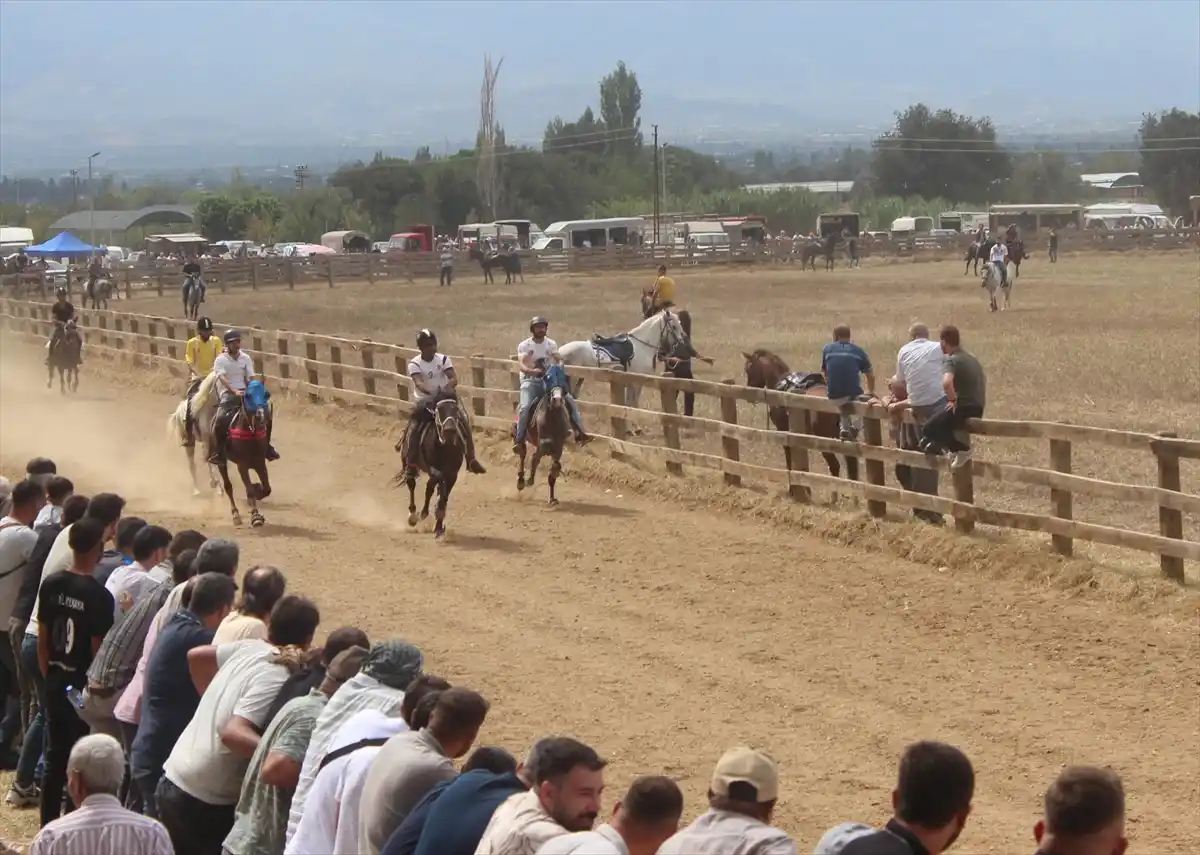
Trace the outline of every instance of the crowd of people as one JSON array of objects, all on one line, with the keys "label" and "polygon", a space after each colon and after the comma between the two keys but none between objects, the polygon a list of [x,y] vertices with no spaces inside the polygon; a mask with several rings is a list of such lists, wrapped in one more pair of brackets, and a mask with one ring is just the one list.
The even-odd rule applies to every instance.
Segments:
[{"label": "crowd of people", "polygon": [[[0,732],[0,760],[16,774],[6,799],[8,809],[38,808],[42,825],[30,855],[697,855],[794,855],[809,848],[772,823],[782,792],[778,764],[764,751],[736,746],[717,758],[698,818],[681,828],[685,799],[677,783],[659,774],[636,778],[615,800],[605,789],[606,761],[595,748],[568,736],[550,735],[513,754],[501,747],[476,745],[491,708],[481,693],[426,672],[421,648],[406,639],[371,640],[361,627],[337,627],[318,645],[322,617],[317,604],[292,592],[282,570],[262,564],[243,570],[238,543],[189,530],[174,532],[130,514],[117,493],[82,496],[49,459],[36,458],[20,480],[0,482],[0,610],[10,616],[8,636],[0,643],[0,697],[6,700]],[[814,845],[816,855],[938,855],[953,846],[971,817],[976,779],[971,762],[960,749],[938,742],[918,742],[901,757],[891,817],[879,828],[853,822],[834,827]],[[1034,834],[1041,855],[1122,855],[1126,847],[1121,780],[1111,770],[1071,766],[1049,786]]]}]

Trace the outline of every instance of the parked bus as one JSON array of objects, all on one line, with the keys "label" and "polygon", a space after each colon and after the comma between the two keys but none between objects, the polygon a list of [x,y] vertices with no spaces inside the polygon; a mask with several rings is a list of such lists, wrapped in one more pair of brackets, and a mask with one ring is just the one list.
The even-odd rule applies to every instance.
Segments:
[{"label": "parked bus", "polygon": [[533,249],[537,251],[563,251],[574,248],[601,248],[614,245],[641,245],[645,225],[645,219],[638,217],[628,218],[611,218],[575,221],[563,221],[552,223],[546,228],[544,237],[534,243]]}]

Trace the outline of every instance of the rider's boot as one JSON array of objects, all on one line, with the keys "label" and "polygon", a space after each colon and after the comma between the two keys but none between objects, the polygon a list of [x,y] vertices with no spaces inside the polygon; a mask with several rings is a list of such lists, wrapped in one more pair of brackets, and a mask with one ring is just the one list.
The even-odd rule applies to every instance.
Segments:
[{"label": "rider's boot", "polygon": [[580,422],[573,420],[573,424],[576,444],[580,446],[585,445],[593,440],[593,437],[586,432]]},{"label": "rider's boot", "polygon": [[210,431],[210,444],[207,462],[214,465],[219,465],[224,459],[225,436],[227,428],[223,414],[219,413],[214,419]]},{"label": "rider's boot", "polygon": [[537,405],[536,400],[527,412],[522,412],[518,414],[518,420],[514,431],[513,440],[513,449],[514,453],[519,454],[522,452],[525,442],[533,412]]},{"label": "rider's boot", "polygon": [[473,474],[485,474],[486,470],[476,457],[476,452],[475,445],[472,433],[469,430],[465,432],[465,436],[467,467],[468,471]]},{"label": "rider's boot", "polygon": [[280,459],[280,456],[274,447],[271,442],[271,438],[273,427],[273,418],[268,417],[266,431],[267,447],[264,455],[267,461],[276,461]]}]

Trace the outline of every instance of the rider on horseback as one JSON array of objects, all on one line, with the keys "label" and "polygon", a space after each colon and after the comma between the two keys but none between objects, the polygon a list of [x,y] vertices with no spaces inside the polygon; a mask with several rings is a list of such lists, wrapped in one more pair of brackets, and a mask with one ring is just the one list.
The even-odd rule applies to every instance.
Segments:
[{"label": "rider on horseback", "polygon": [[[520,405],[514,445],[514,452],[521,453],[532,417],[538,402],[546,392],[544,380],[547,365],[551,363],[561,364],[558,347],[554,341],[548,338],[548,320],[540,316],[532,319],[530,326],[531,337],[518,344],[517,353],[522,374],[520,385]],[[576,402],[568,390],[565,397],[578,444],[583,445],[592,439],[584,430]]]},{"label": "rider on horseback", "polygon": [[72,303],[68,300],[66,287],[58,287],[56,291],[56,300],[50,310],[54,326],[47,347],[47,365],[54,349],[63,338],[65,325],[76,318],[75,309]]},{"label": "rider on horseback", "polygon": [[[235,416],[243,408],[242,400],[251,379],[257,379],[251,357],[241,349],[241,333],[236,330],[228,330],[224,336],[225,350],[215,358],[213,366],[221,389],[219,405],[210,432],[210,446],[208,462],[215,465],[224,461],[228,431]],[[267,411],[267,460],[276,460],[280,457],[270,443],[273,421],[270,407]]]},{"label": "rider on horseback", "polygon": [[101,256],[97,255],[93,255],[88,266],[88,280],[85,292],[89,295],[93,294],[95,286],[99,279],[105,275],[104,263]]},{"label": "rider on horseback", "polygon": [[[431,411],[438,401],[447,398],[457,398],[457,375],[449,356],[437,352],[437,337],[430,329],[421,329],[417,336],[416,343],[420,353],[408,362],[408,373],[419,396],[413,405],[407,430],[408,440],[405,464],[410,473],[418,471],[421,440],[420,431],[423,425],[429,424],[433,417]],[[487,471],[479,462],[476,456],[472,433],[469,429],[464,431],[465,451],[468,471],[474,474],[483,474]]]},{"label": "rider on horseback", "polygon": [[202,276],[202,270],[197,257],[188,258],[182,269],[185,276],[183,288],[185,295],[191,287],[199,287],[199,298],[198,303],[203,303],[205,298],[206,288]]},{"label": "rider on horseback", "polygon": [[659,265],[657,277],[649,294],[650,298],[647,316],[675,305],[675,281],[667,275],[667,265]]},{"label": "rider on horseback", "polygon": [[221,352],[221,342],[213,337],[213,324],[209,318],[203,317],[197,321],[195,336],[188,340],[185,352],[185,358],[189,374],[186,393],[187,407],[185,448],[194,445],[194,427],[191,401],[203,380],[212,372],[216,358]]},{"label": "rider on horseback", "polygon": [[992,247],[990,251],[990,262],[995,268],[997,272],[1002,286],[1007,285],[1007,278],[1006,263],[1008,255],[1008,251],[1007,247],[1003,242],[997,241]]}]

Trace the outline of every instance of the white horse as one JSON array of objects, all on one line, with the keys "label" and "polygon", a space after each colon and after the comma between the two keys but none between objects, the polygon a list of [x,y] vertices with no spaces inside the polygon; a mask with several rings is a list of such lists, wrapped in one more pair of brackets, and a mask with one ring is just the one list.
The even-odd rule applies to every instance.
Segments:
[{"label": "white horse", "polygon": [[[668,309],[649,317],[627,334],[606,338],[572,341],[560,347],[559,354],[564,365],[615,369],[649,375],[656,374],[656,364],[686,339],[679,317]],[[640,397],[640,386],[625,385],[625,406],[636,408]],[[576,397],[583,380],[577,380],[574,392]],[[624,347],[625,359],[619,359],[614,353],[621,354]]]},{"label": "white horse", "polygon": [[987,261],[985,270],[982,276],[982,286],[987,290],[989,298],[991,311],[1000,310],[996,294],[998,288],[1003,292],[1003,310],[1009,307],[1013,280],[1016,274],[1016,267],[1010,260],[1006,265],[1007,280],[1002,285],[1000,274],[993,263]]},{"label": "white horse", "polygon": [[[204,378],[192,399],[193,438],[203,449],[207,449],[211,426],[218,402],[216,392],[217,386],[216,373],[211,373]],[[186,425],[188,400],[181,401],[169,418],[167,424],[169,441],[182,445],[186,438]],[[193,495],[198,496],[200,492],[196,477],[195,444],[185,447],[193,484]],[[214,490],[218,485],[215,468],[209,463],[209,487]]]}]

